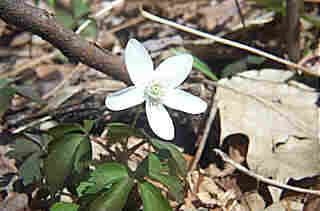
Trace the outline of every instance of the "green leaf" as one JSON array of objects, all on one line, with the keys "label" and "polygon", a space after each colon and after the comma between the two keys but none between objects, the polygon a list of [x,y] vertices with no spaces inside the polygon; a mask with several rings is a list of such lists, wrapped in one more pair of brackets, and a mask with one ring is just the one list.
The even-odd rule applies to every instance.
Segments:
[{"label": "green leaf", "polygon": [[248,65],[252,64],[257,65],[262,64],[265,60],[265,58],[260,56],[250,55],[248,56],[230,64],[226,65],[226,67],[221,71],[222,73],[222,77],[228,77],[232,75],[234,75],[241,72],[247,71],[248,67]]},{"label": "green leaf", "polygon": [[212,80],[217,81],[218,79],[215,74],[212,73],[207,65],[200,60],[196,57],[193,56],[194,60],[193,66],[198,70],[203,73]]},{"label": "green leaf", "polygon": [[168,150],[172,156],[169,162],[171,161],[174,165],[175,168],[178,173],[178,175],[180,175],[184,178],[186,178],[187,174],[187,168],[186,161],[181,153],[174,144],[161,141],[157,139],[152,138],[150,139],[149,139],[151,143],[156,149],[161,150]]},{"label": "green leaf", "polygon": [[49,5],[54,8],[55,6],[55,0],[48,0]]},{"label": "green leaf", "polygon": [[35,134],[25,132],[22,134],[24,134],[27,139],[27,140],[31,141],[35,144],[39,146],[39,148],[43,149],[47,147],[49,143],[52,139],[52,137],[45,133],[39,134],[41,135]]},{"label": "green leaf", "polygon": [[25,186],[30,184],[35,181],[39,181],[41,178],[40,163],[41,165],[40,157],[42,154],[42,152],[36,152],[31,155],[24,161],[22,165],[19,169],[19,173],[22,177],[23,179],[23,183]]},{"label": "green leaf", "polygon": [[151,172],[153,171],[154,172],[160,173],[162,171],[162,167],[160,159],[153,153],[151,153],[153,152],[149,153],[148,158],[148,171]]},{"label": "green leaf", "polygon": [[25,133],[24,134],[26,138],[19,138],[14,140],[10,145],[10,150],[5,155],[10,158],[16,159],[17,163],[22,163],[19,166],[19,174],[22,176],[24,185],[27,185],[31,183],[35,180],[40,180],[41,178],[40,165],[41,167],[41,156],[45,153],[43,148],[45,148],[49,141],[49,137],[45,135],[36,135]]},{"label": "green leaf", "polygon": [[259,5],[263,6],[267,9],[269,10],[273,10],[277,12],[281,12],[284,16],[285,14],[285,4],[286,2],[282,0],[283,1],[279,0],[248,0],[254,2]]},{"label": "green leaf", "polygon": [[7,86],[15,80],[13,79],[7,78],[4,78],[0,79],[0,88],[6,87]]},{"label": "green leaf", "polygon": [[[87,187],[87,191],[86,189],[85,193],[96,193],[103,189],[104,188],[109,185],[117,182],[126,177],[128,177],[128,171],[127,167],[119,163],[103,163],[105,164],[97,165],[95,170],[92,172],[90,174],[88,182],[89,184],[85,184]],[[84,193],[79,193],[82,194]]]},{"label": "green leaf", "polygon": [[139,192],[140,192],[142,200],[143,200],[143,210],[146,211],[171,211],[172,209],[169,204],[168,200],[165,199],[161,193],[161,191],[156,187],[152,184],[148,182],[144,181],[138,183]]},{"label": "green leaf", "polygon": [[44,172],[51,192],[54,193],[61,188],[62,188],[66,179],[72,172],[75,158],[75,154],[79,146],[84,139],[87,139],[87,137],[80,134],[68,134],[60,138],[53,140],[49,145],[48,149],[49,153],[47,157],[44,161]]},{"label": "green leaf", "polygon": [[149,177],[153,180],[155,180],[166,186],[168,189],[168,193],[170,197],[171,197],[179,203],[182,203],[184,200],[184,193],[183,186],[181,182],[178,177],[170,175],[162,174],[158,172],[150,172],[150,173]]},{"label": "green leaf", "polygon": [[[64,25],[64,27],[75,30],[76,27],[79,26],[89,19],[91,20],[91,23],[79,34],[83,37],[95,37],[97,33],[97,23],[95,19],[88,17],[90,13],[90,4],[88,3],[89,4],[83,3],[86,1],[84,0],[73,0],[72,3],[72,15],[68,10],[60,9],[62,8],[57,8],[55,9],[56,15],[57,20]],[[69,61],[61,54],[59,54],[60,59],[66,62]]]},{"label": "green leaf", "polygon": [[0,88],[0,119],[2,118],[4,114],[7,110],[11,104],[11,101],[13,97],[16,93],[16,90],[14,88],[10,87],[2,87],[4,88]]},{"label": "green leaf", "polygon": [[248,56],[247,57],[247,62],[250,64],[260,65],[261,64],[266,60],[266,58],[261,56],[250,55]]},{"label": "green leaf", "polygon": [[30,140],[23,138],[19,138],[10,143],[10,151],[9,151],[4,155],[11,159],[15,159],[21,162],[24,161],[26,156],[30,156],[33,153],[40,151],[41,149],[39,145],[35,143]]},{"label": "green leaf", "polygon": [[148,177],[150,172],[152,168],[161,168],[161,165],[160,160],[156,160],[150,159],[150,157],[151,153],[148,154],[150,155],[141,162],[139,164],[135,172],[137,178],[143,179],[144,177]]},{"label": "green leaf", "polygon": [[130,177],[126,177],[121,179],[121,180],[114,184],[112,186],[108,191],[104,192],[98,197],[90,204],[90,211],[121,211],[125,205],[129,194],[134,184],[134,180]]},{"label": "green leaf", "polygon": [[[71,28],[71,25],[72,27],[74,20],[73,22],[73,18],[72,15],[68,11],[61,8],[56,7],[58,8],[55,9],[56,14],[56,18],[59,23],[64,24],[62,25],[66,28]],[[63,59],[63,61],[67,61],[66,57],[63,56],[63,54],[59,54],[61,59]]]},{"label": "green leaf", "polygon": [[143,135],[140,131],[136,129],[131,127],[130,125],[122,123],[109,123],[111,124],[107,124],[108,131],[107,136],[108,139],[113,141],[122,139],[130,136],[143,137]]},{"label": "green leaf", "polygon": [[[84,196],[84,195],[89,188],[93,186],[93,183],[85,181],[81,182],[77,188],[76,188],[78,196],[80,197]],[[96,192],[98,192],[97,190]]]},{"label": "green leaf", "polygon": [[85,133],[85,132],[80,124],[74,123],[63,123],[65,124],[60,124],[52,128],[48,131],[49,134],[53,136],[57,139],[65,135],[66,134],[73,132],[80,132],[80,131]]},{"label": "green leaf", "polygon": [[168,188],[168,192],[170,196],[180,203],[183,202],[184,198],[183,186],[182,186],[181,182],[177,176],[174,176],[162,173],[162,169],[160,160],[157,157],[154,153],[150,153],[148,157],[149,165],[148,164],[149,170],[149,174],[148,176],[152,179],[157,181],[164,185]]},{"label": "green leaf", "polygon": [[84,14],[88,14],[90,11],[91,0],[87,1],[81,0],[72,0],[72,6],[73,16],[76,18],[78,18],[84,15]]},{"label": "green leaf", "polygon": [[149,153],[149,155],[146,159],[141,162],[136,171],[139,177],[142,178],[147,177],[160,183],[167,187],[169,195],[174,198],[177,202],[183,202],[184,198],[183,186],[182,186],[181,182],[177,176],[172,175],[168,174],[168,168],[166,168],[164,164],[162,164],[160,160],[156,154],[154,153]]},{"label": "green leaf", "polygon": [[[217,81],[218,79],[210,70],[210,69],[207,64],[206,64],[199,59],[197,57],[193,56],[194,61],[193,62],[193,67],[197,69],[198,70],[203,73],[212,80]],[[188,52],[182,51],[180,51],[174,48],[171,48],[170,50],[177,55],[179,55],[187,53]]]},{"label": "green leaf", "polygon": [[92,129],[96,121],[94,120],[84,120],[84,131],[85,129],[86,133],[89,133]]},{"label": "green leaf", "polygon": [[87,168],[86,161],[90,161],[92,158],[92,148],[90,140],[88,136],[84,136],[75,154],[74,169],[76,171],[80,174],[84,169],[85,168]]},{"label": "green leaf", "polygon": [[59,203],[55,203],[50,209],[50,211],[77,211],[79,207],[79,205],[73,203],[61,202],[57,202]]}]

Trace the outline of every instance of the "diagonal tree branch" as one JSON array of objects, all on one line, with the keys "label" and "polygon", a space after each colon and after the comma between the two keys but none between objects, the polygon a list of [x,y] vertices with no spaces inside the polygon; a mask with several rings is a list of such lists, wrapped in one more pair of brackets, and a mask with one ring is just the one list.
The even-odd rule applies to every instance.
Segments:
[{"label": "diagonal tree branch", "polygon": [[57,22],[54,16],[46,11],[29,5],[23,2],[25,0],[0,0],[0,18],[4,20],[5,22],[16,26],[39,36],[50,43],[61,51],[66,56],[73,61],[81,62],[99,71],[109,75],[118,80],[120,80],[128,84],[131,84],[129,77],[122,60],[121,57],[113,55],[99,48],[93,44],[83,39],[71,30],[65,28]]}]

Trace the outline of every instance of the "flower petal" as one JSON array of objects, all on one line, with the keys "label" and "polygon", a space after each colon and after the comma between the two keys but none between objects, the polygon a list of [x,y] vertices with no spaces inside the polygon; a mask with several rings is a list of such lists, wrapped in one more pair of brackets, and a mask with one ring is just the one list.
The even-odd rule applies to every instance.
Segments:
[{"label": "flower petal", "polygon": [[171,108],[174,109],[193,114],[197,114],[201,113],[205,111],[207,107],[207,103],[205,101],[198,97],[179,89],[173,89],[166,92],[166,96],[162,99],[161,100],[162,103]]},{"label": "flower petal", "polygon": [[139,85],[149,81],[153,72],[153,63],[151,58],[149,54],[146,49],[145,49],[141,43],[134,39],[130,39],[128,43],[127,44],[125,51],[125,63],[131,80],[135,85]]},{"label": "flower petal", "polygon": [[165,83],[165,87],[166,86],[170,88],[174,88],[178,86],[185,80],[192,69],[193,58],[192,56],[187,54],[182,54],[184,55],[181,55],[170,57],[164,61],[157,67],[153,78],[158,81]]},{"label": "flower petal", "polygon": [[166,109],[162,104],[155,104],[148,100],[146,102],[146,112],[148,121],[151,128],[154,132],[157,135],[163,139],[168,140],[172,140],[174,137],[174,126],[172,120],[169,115],[169,114]]},{"label": "flower petal", "polygon": [[116,111],[126,109],[133,106],[143,103],[145,99],[144,98],[144,93],[142,88],[138,88],[134,86],[129,87],[116,92],[106,97],[105,103],[108,108]]}]

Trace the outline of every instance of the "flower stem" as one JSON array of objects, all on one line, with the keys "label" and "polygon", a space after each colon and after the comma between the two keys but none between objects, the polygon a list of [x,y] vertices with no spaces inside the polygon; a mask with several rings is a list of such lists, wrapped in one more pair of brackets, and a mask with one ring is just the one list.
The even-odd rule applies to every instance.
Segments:
[{"label": "flower stem", "polygon": [[137,127],[136,126],[137,121],[139,117],[142,112],[142,105],[139,105],[138,110],[136,114],[133,122],[131,126],[133,128]]},{"label": "flower stem", "polygon": [[[138,110],[136,114],[132,124],[131,127],[133,130],[136,126],[136,124],[139,117],[142,111],[142,105],[139,105]],[[126,137],[123,145],[124,147],[124,152],[127,156],[129,154],[128,143],[129,139],[129,135],[128,137]]]}]

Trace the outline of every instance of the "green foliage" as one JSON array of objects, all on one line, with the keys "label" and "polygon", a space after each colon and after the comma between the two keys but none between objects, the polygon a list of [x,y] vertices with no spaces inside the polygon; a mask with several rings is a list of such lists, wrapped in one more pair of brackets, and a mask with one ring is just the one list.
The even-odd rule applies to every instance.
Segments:
[{"label": "green foliage", "polygon": [[168,164],[171,168],[170,167],[171,172],[174,172],[174,174],[182,176],[184,178],[186,178],[187,174],[187,168],[186,161],[181,153],[174,144],[169,143],[161,141],[157,139],[153,139],[153,138],[149,140],[154,147],[155,147],[160,153],[161,151],[163,156],[163,152],[169,152],[165,154],[168,155]]},{"label": "green foliage", "polygon": [[286,1],[284,0],[248,0],[254,2],[256,2],[255,3],[264,7],[268,10],[272,10],[278,12],[279,12],[284,15],[285,15],[286,9]]},{"label": "green foliage", "polygon": [[134,179],[129,176],[128,169],[126,166],[119,163],[103,163],[105,164],[96,165],[94,171],[90,173],[88,180],[81,182],[77,189],[78,193],[82,200],[82,206],[87,211],[86,207],[90,207],[90,210],[121,210],[125,204],[129,193],[134,183]]},{"label": "green foliage", "polygon": [[19,138],[17,139],[16,139],[10,143],[10,147],[11,149],[6,154],[7,157],[11,159],[15,159],[20,162],[22,162],[25,158],[27,156],[41,150],[40,146],[32,141],[25,138]]},{"label": "green foliage", "polygon": [[58,139],[66,134],[71,133],[81,133],[81,132],[85,133],[85,131],[80,124],[76,123],[62,123],[64,124],[60,124],[52,128],[47,132],[56,139]]},{"label": "green foliage", "polygon": [[1,79],[0,80],[0,88],[6,87],[7,86],[15,80],[8,78],[3,78]]},{"label": "green foliage", "polygon": [[44,173],[46,178],[47,184],[50,188],[50,192],[54,193],[63,187],[66,181],[67,177],[72,176],[73,171],[74,171],[81,175],[87,168],[87,166],[82,164],[91,159],[92,155],[91,143],[89,138],[87,129],[91,130],[93,123],[87,122],[85,124],[85,128],[78,124],[61,124],[55,127],[50,129],[48,132],[53,138],[48,147],[48,155],[44,161]]},{"label": "green foliage", "polygon": [[161,192],[157,187],[150,183],[145,181],[138,184],[139,191],[141,195],[143,202],[144,211],[155,211],[153,210],[162,211],[171,211],[172,209],[169,204],[169,203],[164,197],[161,193]]},{"label": "green foliage", "polygon": [[84,127],[83,125],[84,132],[85,130],[87,134],[90,133],[90,132],[94,126],[94,124],[97,122],[94,120],[84,120]]},{"label": "green foliage", "polygon": [[92,2],[91,0],[86,1],[86,2],[82,0],[72,0],[72,9],[73,17],[75,18],[79,18],[84,16],[85,15],[90,13],[90,6]]},{"label": "green foliage", "polygon": [[46,135],[38,136],[28,134],[24,134],[26,138],[19,138],[15,140],[10,143],[10,150],[6,154],[7,157],[11,159],[16,159],[18,163],[22,163],[19,167],[19,174],[23,179],[24,186],[32,183],[32,182],[40,180],[41,176],[41,158],[45,153],[44,149],[45,149],[50,139]]},{"label": "green foliage", "polygon": [[[75,32],[77,28],[87,20],[90,19],[91,23],[79,34],[83,37],[96,37],[97,33],[97,27],[96,20],[92,18],[89,17],[90,12],[91,0],[88,1],[84,0],[72,0],[72,6],[71,11],[64,8],[60,8],[55,4],[55,0],[48,0],[50,5],[55,9],[56,18],[58,22],[62,24],[65,28],[68,28],[74,30]],[[68,60],[61,52],[57,57],[64,62],[67,62]]]},{"label": "green foliage", "polygon": [[[76,133],[67,133],[61,137],[50,142],[48,149],[49,153],[47,157],[44,161],[44,171],[47,182],[51,192],[54,193],[63,187],[64,184],[67,177],[71,174],[73,169],[76,165],[80,166],[75,162],[79,162],[81,157],[90,153],[90,144],[88,136],[82,134]],[[89,143],[85,144],[86,149],[80,148],[84,141]]]},{"label": "green foliage", "polygon": [[130,177],[124,177],[119,181],[112,185],[110,189],[104,192],[97,197],[90,205],[90,211],[121,211],[122,209],[125,205],[129,194],[134,184],[134,180]]},{"label": "green foliage", "polygon": [[92,156],[92,152],[91,143],[88,136],[85,136],[85,138],[81,140],[81,142],[77,148],[77,150],[74,156],[74,170],[77,171],[75,172],[80,174],[83,172],[87,169],[87,165],[86,161],[87,161],[91,160]]},{"label": "green foliage", "polygon": [[93,22],[82,32],[81,31],[81,35],[85,37],[95,37],[97,33],[96,25],[96,21],[88,17],[90,13],[90,7],[92,2],[91,0],[87,1],[83,0],[72,0],[72,11],[71,13],[68,11],[61,8],[55,8],[56,16],[57,20],[61,23],[67,28],[70,28],[74,30],[83,23],[87,20],[89,19]]},{"label": "green foliage", "polygon": [[55,6],[55,0],[48,0],[49,5],[54,8]]},{"label": "green foliage", "polygon": [[260,56],[250,55],[248,56],[230,64],[226,65],[222,71],[222,77],[228,77],[240,72],[247,71],[249,65],[259,65],[263,63],[266,59],[266,58]]},{"label": "green foliage", "polygon": [[[152,138],[151,142],[157,151],[156,153],[149,153],[149,156],[140,163],[135,171],[131,172],[126,165],[114,162],[95,165],[95,170],[90,173],[88,180],[81,182],[77,189],[78,194],[82,202],[81,208],[84,210],[122,210],[126,203],[128,195],[135,183],[138,185],[144,205],[144,210],[149,210],[156,207],[162,210],[171,210],[168,202],[161,193],[161,190],[145,180],[145,177],[163,184],[168,190],[169,196],[178,202],[182,202],[184,198],[183,186],[179,176],[186,176],[186,163],[182,155],[178,150],[176,146],[170,143],[163,142]],[[119,137],[126,138],[123,134],[129,135],[133,135],[137,133],[130,126],[125,124],[116,123],[108,126],[109,132],[112,132],[110,137],[119,140]],[[145,201],[151,199],[150,203]],[[154,203],[156,206],[152,207]],[[113,141],[108,139],[108,141]]]},{"label": "green foliage", "polygon": [[[33,135],[28,133],[24,133],[24,138],[17,139],[11,143],[11,149],[7,154],[8,157],[15,159],[22,164],[19,169],[19,174],[23,177],[25,185],[29,184],[35,181],[42,183],[41,188],[45,193],[42,199],[47,199],[48,194],[58,200],[62,190],[66,188],[79,199],[77,204],[73,203],[61,203],[57,201],[51,208],[50,211],[60,211],[64,210],[71,211],[93,210],[104,211],[112,210],[116,211],[120,211],[127,205],[127,201],[130,193],[135,194],[140,194],[144,207],[144,211],[153,210],[167,211],[171,210],[168,200],[162,194],[160,188],[153,185],[150,180],[158,182],[165,186],[171,199],[175,200],[180,203],[184,200],[183,181],[179,178],[183,178],[187,175],[186,163],[182,155],[175,145],[158,140],[148,138],[150,142],[156,150],[156,152],[150,152],[148,156],[139,164],[137,169],[133,170],[129,168],[124,160],[104,163],[93,165],[94,169],[89,170],[87,162],[92,160],[91,141],[90,143],[89,134],[94,125],[95,121],[84,121],[83,125],[79,124],[61,124],[40,135]],[[126,124],[116,123],[108,124],[108,143],[115,143],[121,139],[127,139],[127,136],[137,136],[141,138],[147,139],[140,130],[135,129]],[[128,149],[121,151],[117,151],[114,153],[128,153]]]},{"label": "green foliage", "polygon": [[72,203],[62,202],[58,202],[60,203],[55,203],[50,209],[50,211],[77,211],[79,207],[79,205]]},{"label": "green foliage", "polygon": [[19,169],[19,174],[22,175],[23,179],[23,184],[26,185],[30,184],[35,181],[39,181],[41,178],[41,174],[40,167],[41,163],[40,156],[44,154],[41,152],[36,152],[32,154],[23,162],[23,164]]},{"label": "green foliage", "polygon": [[107,136],[108,139],[113,142],[114,141],[118,141],[127,137],[131,136],[135,136],[141,138],[143,137],[143,135],[140,131],[135,128],[133,128],[129,125],[124,123],[111,123],[107,125],[107,127],[108,131]]},{"label": "green foliage", "polygon": [[[209,78],[212,80],[217,81],[218,79],[211,71],[207,64],[206,64],[199,59],[197,57],[193,56],[194,61],[192,66],[204,74]],[[171,48],[170,50],[177,55],[179,55],[187,53],[188,52],[178,50],[174,48]]]},{"label": "green foliage", "polygon": [[127,167],[119,163],[106,163],[99,165],[95,166],[96,168],[92,173],[91,171],[88,181],[86,181],[82,182],[78,188],[78,192],[81,197],[85,194],[93,194],[98,192],[112,184],[120,181],[127,177],[128,177],[128,171]]},{"label": "green foliage", "polygon": [[168,188],[168,192],[171,197],[178,202],[183,202],[184,196],[183,187],[178,177],[178,176],[169,174],[167,166],[163,165],[160,160],[158,156],[154,153],[149,153],[149,154],[148,158],[143,161],[139,166],[137,171],[139,171],[142,167],[142,170],[146,174],[144,175],[151,179],[159,182],[164,185]]},{"label": "green foliage", "polygon": [[2,118],[4,114],[7,110],[11,104],[11,101],[13,97],[16,93],[16,90],[14,88],[10,87],[2,87],[4,88],[0,88],[0,118]]}]

